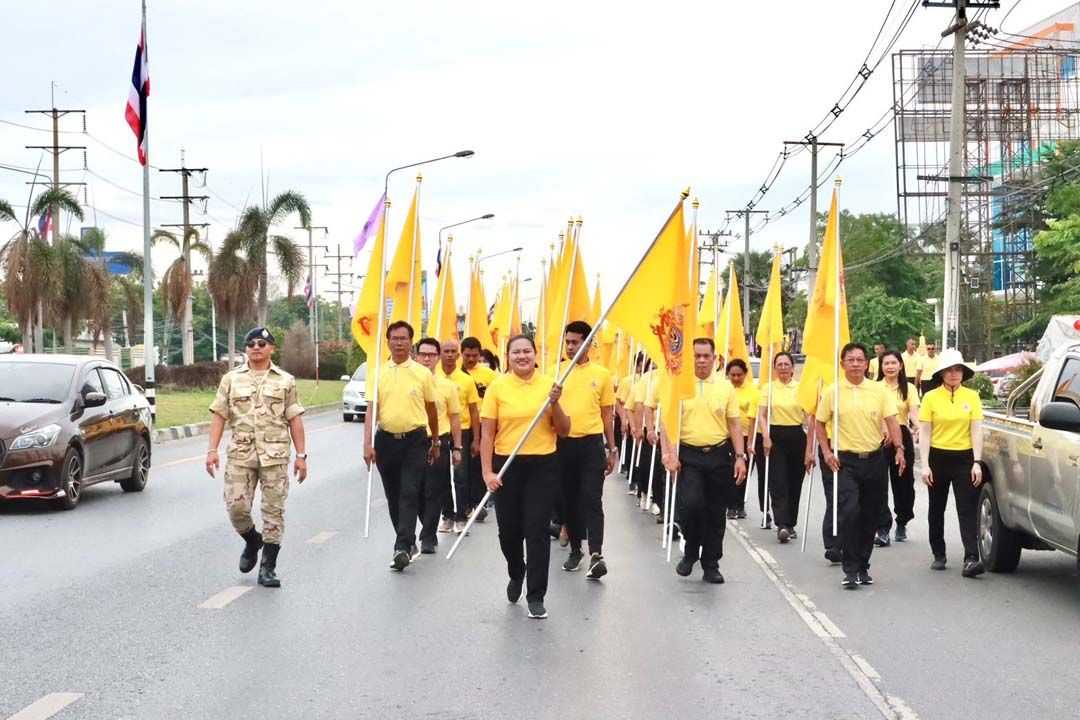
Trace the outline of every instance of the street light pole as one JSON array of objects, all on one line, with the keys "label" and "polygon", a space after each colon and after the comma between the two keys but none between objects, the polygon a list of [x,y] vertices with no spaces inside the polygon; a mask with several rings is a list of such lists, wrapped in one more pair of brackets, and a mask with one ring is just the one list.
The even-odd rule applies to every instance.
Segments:
[{"label": "street light pole", "polygon": [[454,223],[440,228],[438,235],[439,246],[441,248],[443,232],[448,229],[480,220],[485,220],[494,218],[494,213],[488,213],[488,214]]}]

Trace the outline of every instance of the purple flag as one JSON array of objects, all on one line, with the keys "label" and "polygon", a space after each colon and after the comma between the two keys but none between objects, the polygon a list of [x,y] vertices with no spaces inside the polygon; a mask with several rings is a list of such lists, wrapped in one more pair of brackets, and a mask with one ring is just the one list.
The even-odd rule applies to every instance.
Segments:
[{"label": "purple flag", "polygon": [[369,238],[377,229],[383,215],[386,198],[385,192],[380,197],[376,205],[371,212],[360,233],[354,240],[354,257],[360,253]]}]

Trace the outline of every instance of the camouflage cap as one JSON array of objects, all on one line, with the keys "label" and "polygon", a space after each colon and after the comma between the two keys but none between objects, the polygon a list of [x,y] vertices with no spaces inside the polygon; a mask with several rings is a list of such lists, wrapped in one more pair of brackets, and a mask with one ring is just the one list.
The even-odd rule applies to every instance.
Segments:
[{"label": "camouflage cap", "polygon": [[246,335],[244,341],[245,345],[255,339],[262,339],[271,344],[276,344],[275,339],[273,335],[267,327],[257,327],[250,330]]}]

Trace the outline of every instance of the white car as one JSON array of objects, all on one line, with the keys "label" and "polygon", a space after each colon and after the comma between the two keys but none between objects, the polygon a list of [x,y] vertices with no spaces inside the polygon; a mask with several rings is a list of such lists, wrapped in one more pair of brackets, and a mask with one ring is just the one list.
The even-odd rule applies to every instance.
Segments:
[{"label": "white car", "polygon": [[342,403],[344,421],[351,422],[355,419],[362,422],[364,421],[367,409],[366,388],[366,363],[362,363],[348,381],[344,389]]},{"label": "white car", "polygon": [[0,354],[8,354],[13,353],[15,348],[15,344],[10,342],[4,341],[0,341]]}]

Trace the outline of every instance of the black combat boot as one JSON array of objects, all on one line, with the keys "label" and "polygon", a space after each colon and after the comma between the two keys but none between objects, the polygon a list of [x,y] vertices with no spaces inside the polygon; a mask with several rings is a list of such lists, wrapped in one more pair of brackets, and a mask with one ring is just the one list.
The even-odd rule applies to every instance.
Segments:
[{"label": "black combat boot", "polygon": [[254,569],[259,557],[259,551],[263,546],[262,535],[253,527],[246,532],[241,534],[246,544],[240,558],[239,569],[241,573],[247,573]]},{"label": "black combat boot", "polygon": [[280,587],[281,583],[275,574],[277,556],[281,545],[269,543],[265,543],[263,546],[261,562],[258,577],[258,584],[267,587]]}]

